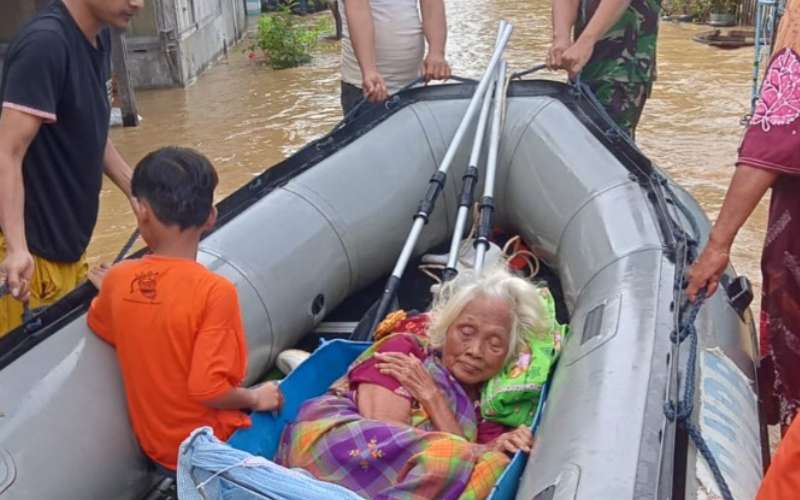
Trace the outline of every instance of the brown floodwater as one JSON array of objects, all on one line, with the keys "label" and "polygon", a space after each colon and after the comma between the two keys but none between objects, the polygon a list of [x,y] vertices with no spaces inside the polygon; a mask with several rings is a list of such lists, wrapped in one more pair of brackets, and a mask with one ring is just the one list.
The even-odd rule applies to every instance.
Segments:
[{"label": "brown floodwater", "polygon": [[[337,42],[324,41],[310,64],[299,68],[276,71],[250,61],[241,50],[233,50],[189,88],[138,92],[139,113],[145,118],[138,129],[114,129],[110,135],[123,156],[133,165],[151,150],[169,144],[192,146],[210,156],[220,173],[219,197],[224,197],[251,178],[329,130],[340,118]],[[739,122],[749,107],[752,48],[724,51],[695,43],[691,37],[707,27],[661,22],[658,50],[658,79],[638,130],[638,140],[645,153],[692,193],[713,218],[719,210],[729,179],[743,129]],[[447,53],[455,74],[478,77],[493,45],[497,20],[505,18],[515,25],[507,57],[512,70],[519,70],[544,61],[550,38],[550,0],[510,1],[447,0],[449,35]],[[89,253],[91,261],[111,260],[135,226],[127,201],[117,190],[107,185],[103,191],[100,217]],[[747,274],[756,286],[760,285],[759,258],[766,220],[764,202],[737,238],[732,259],[740,272]],[[544,77],[563,79],[562,75],[551,73]]]}]

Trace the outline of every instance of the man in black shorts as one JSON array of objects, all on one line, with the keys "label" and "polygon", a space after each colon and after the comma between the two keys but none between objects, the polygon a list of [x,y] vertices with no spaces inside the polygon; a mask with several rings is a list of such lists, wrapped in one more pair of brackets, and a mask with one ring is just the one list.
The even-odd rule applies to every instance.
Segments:
[{"label": "man in black shorts", "polygon": [[21,29],[9,47],[0,88],[0,190],[0,285],[6,283],[11,293],[0,298],[0,337],[20,322],[23,300],[34,307],[50,304],[84,280],[86,273],[85,252],[97,219],[103,172],[130,198],[131,168],[121,157],[108,137],[110,110],[111,80],[109,27],[125,28],[135,13],[143,7],[144,0],[56,0]]}]

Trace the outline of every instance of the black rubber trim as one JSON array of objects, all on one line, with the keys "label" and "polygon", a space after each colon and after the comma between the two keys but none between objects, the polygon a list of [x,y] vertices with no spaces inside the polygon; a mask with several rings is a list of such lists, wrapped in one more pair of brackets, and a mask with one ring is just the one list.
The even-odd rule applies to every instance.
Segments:
[{"label": "black rubber trim", "polygon": [[[268,169],[217,204],[219,214],[217,224],[212,232],[221,227],[268,194],[353,142],[402,109],[419,101],[470,99],[477,83],[457,83],[414,88],[393,96],[383,107],[366,110],[351,122],[335,127],[331,133],[310,143],[292,156]],[[509,97],[551,97],[563,103],[587,128],[631,173],[648,193],[648,197],[654,204],[656,217],[666,246],[674,239],[675,223],[670,217],[663,199],[663,191],[659,185],[665,179],[645,156],[622,140],[606,132],[611,128],[591,105],[576,94],[574,88],[560,82],[536,80],[511,81],[509,88]],[[91,284],[85,283],[36,316],[34,324],[20,326],[0,339],[0,370],[11,364],[68,323],[87,311],[96,290]],[[141,251],[132,257],[141,256]]]}]

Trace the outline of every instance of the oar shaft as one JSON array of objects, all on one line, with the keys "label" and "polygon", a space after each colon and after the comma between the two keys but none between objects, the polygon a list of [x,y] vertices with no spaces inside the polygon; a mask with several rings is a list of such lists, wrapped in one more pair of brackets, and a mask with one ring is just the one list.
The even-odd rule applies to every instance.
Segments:
[{"label": "oar shaft", "polygon": [[[490,83],[484,94],[482,106],[476,130],[468,166],[463,177],[462,187],[456,221],[449,251],[448,260],[443,276],[444,281],[449,281],[457,275],[457,264],[459,253],[459,249],[474,196],[474,191],[478,182],[479,172],[478,168],[492,100],[492,87]],[[496,75],[492,77],[492,82],[497,83]],[[498,35],[498,44],[500,39]]]},{"label": "oar shaft", "polygon": [[119,262],[125,258],[134,244],[138,240],[140,233],[137,227],[131,235],[116,257],[113,262],[115,264]]},{"label": "oar shaft", "polygon": [[486,70],[480,81],[470,102],[463,118],[456,131],[448,149],[439,167],[440,172],[446,173],[450,166],[470,124],[481,103],[481,98],[487,89],[509,39],[513,28],[510,24],[501,22],[502,30],[499,38],[499,42],[496,46]]},{"label": "oar shaft", "polygon": [[506,89],[505,85],[506,75],[506,62],[502,61],[498,70],[497,84],[495,88],[494,107],[493,112],[488,155],[487,160],[487,170],[483,196],[480,203],[480,211],[477,236],[476,237],[476,250],[474,268],[476,276],[481,274],[484,266],[485,256],[489,248],[490,244],[492,217],[494,209],[494,201],[493,197],[497,166],[503,117],[505,111],[506,97]]},{"label": "oar shaft", "polygon": [[478,84],[465,113],[442,160],[438,169],[431,178],[427,191],[414,218],[414,222],[389,280],[384,291],[371,328],[369,332],[374,332],[377,326],[386,314],[397,289],[400,280],[416,245],[423,226],[427,223],[429,216],[432,212],[439,194],[445,186],[447,172],[456,154],[466,132],[472,121],[499,63],[512,31],[512,26],[502,20],[499,25],[499,40],[495,47],[487,67]]},{"label": "oar shaft", "polygon": [[406,240],[400,255],[392,272],[392,276],[399,278],[401,277],[409,260],[410,260],[412,253],[427,220],[421,217],[415,217],[412,227]]},{"label": "oar shaft", "polygon": [[498,156],[503,124],[502,121],[505,110],[506,98],[505,94],[506,62],[502,61],[499,68],[497,84],[495,88],[494,106],[490,134],[490,139],[487,160],[487,166],[486,181],[484,187],[484,196],[492,196],[494,192]]},{"label": "oar shaft", "polygon": [[[414,222],[391,276],[401,278],[418,240],[422,228],[426,223],[435,206],[438,195],[444,187],[446,180],[446,173],[469,125],[494,74],[498,63],[512,31],[511,25],[507,23],[501,23],[502,30],[499,36],[499,41],[490,60],[489,64],[476,89],[466,111],[437,172],[432,176],[426,193],[414,218]],[[384,315],[387,311],[378,311]]]}]

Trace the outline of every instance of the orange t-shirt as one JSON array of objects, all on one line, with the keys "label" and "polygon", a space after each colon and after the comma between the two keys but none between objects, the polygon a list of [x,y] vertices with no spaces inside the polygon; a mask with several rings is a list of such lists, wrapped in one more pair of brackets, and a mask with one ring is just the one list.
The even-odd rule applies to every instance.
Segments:
[{"label": "orange t-shirt", "polygon": [[109,270],[102,284],[102,289],[91,305],[88,317],[89,326],[97,335],[115,347],[123,378],[133,430],[146,454],[164,467],[175,470],[179,445],[196,427],[211,426],[218,438],[226,440],[236,428],[250,426],[250,418],[239,410],[218,410],[203,403],[241,385],[246,371],[246,346],[236,290],[231,282],[211,272],[195,261],[157,256],[147,256],[141,259],[122,262]]},{"label": "orange t-shirt", "polygon": [[756,500],[792,500],[800,498],[800,414],[793,419],[788,430],[784,436],[772,460],[758,492]]}]

